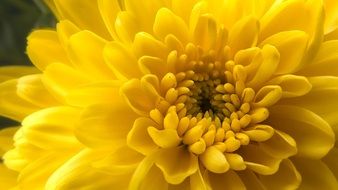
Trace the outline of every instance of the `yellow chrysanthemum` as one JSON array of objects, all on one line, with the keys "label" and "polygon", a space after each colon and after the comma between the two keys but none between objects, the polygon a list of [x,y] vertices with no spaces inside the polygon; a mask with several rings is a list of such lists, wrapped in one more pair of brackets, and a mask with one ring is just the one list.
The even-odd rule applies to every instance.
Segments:
[{"label": "yellow chrysanthemum", "polygon": [[[41,72],[5,81],[0,84],[0,114],[22,122],[22,126],[14,136],[14,148],[3,155],[5,165],[13,171],[10,175],[18,178],[14,188],[29,189],[121,189],[139,190],[186,189],[198,190],[227,189],[338,189],[338,150],[334,147],[338,126],[338,5],[336,0],[144,0],[46,0],[59,19],[56,30],[36,30],[28,38],[27,52],[32,62]],[[0,182],[11,186],[13,181],[5,182],[0,174]],[[7,67],[0,70],[12,70]]]}]

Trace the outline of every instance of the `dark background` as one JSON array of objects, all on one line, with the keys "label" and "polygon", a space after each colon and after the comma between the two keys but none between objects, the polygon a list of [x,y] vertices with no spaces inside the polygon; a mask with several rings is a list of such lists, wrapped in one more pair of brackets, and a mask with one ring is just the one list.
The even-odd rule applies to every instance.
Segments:
[{"label": "dark background", "polygon": [[[26,43],[26,38],[31,31],[38,28],[55,27],[55,20],[53,16],[47,7],[43,4],[42,0],[0,0],[0,66],[9,65],[31,65],[30,61],[25,53]],[[19,125],[15,122],[0,116],[0,129],[8,126]]]}]

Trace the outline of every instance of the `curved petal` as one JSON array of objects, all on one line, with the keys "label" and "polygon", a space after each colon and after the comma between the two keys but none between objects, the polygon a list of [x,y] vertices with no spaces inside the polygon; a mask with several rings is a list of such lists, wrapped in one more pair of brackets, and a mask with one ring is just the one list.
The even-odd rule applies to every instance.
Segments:
[{"label": "curved petal", "polygon": [[[123,97],[120,96],[119,92],[121,85],[122,87],[122,82],[120,81],[114,80],[112,81],[92,83],[87,84],[76,87],[68,91],[67,95],[65,97],[67,104],[80,107],[86,107],[91,105],[103,103],[112,104],[116,104],[121,105],[124,101]],[[124,105],[127,106],[129,105]]]},{"label": "curved petal", "polygon": [[293,158],[292,161],[302,177],[302,182],[299,188],[301,190],[305,190],[326,189],[338,189],[338,184],[337,180],[330,170],[322,161],[318,160],[312,160],[300,158]]},{"label": "curved petal", "polygon": [[122,44],[115,42],[109,42],[104,48],[103,54],[106,61],[113,70],[113,71],[117,72],[127,78],[137,78],[141,76],[141,72],[138,68],[137,61],[135,57],[130,50],[129,50]]},{"label": "curved petal", "polygon": [[78,120],[81,112],[77,108],[65,107],[53,107],[41,110],[30,115],[23,120],[22,125],[23,134],[25,139],[29,142],[37,146],[47,150],[67,149],[78,148],[80,144],[74,135],[74,130],[75,124]]},{"label": "curved petal", "polygon": [[261,46],[268,44],[272,45],[277,48],[277,49],[280,54],[280,61],[275,73],[276,74],[285,74],[292,73],[298,69],[299,69],[302,60],[305,52],[307,49],[308,40],[308,36],[305,32],[301,31],[287,31],[285,32],[281,32],[271,36],[263,41],[260,45]]},{"label": "curved petal", "polygon": [[13,139],[14,135],[19,128],[20,127],[9,127],[0,130],[0,157],[6,152],[12,148],[13,148]]},{"label": "curved petal", "polygon": [[264,142],[259,143],[259,146],[266,152],[272,156],[279,158],[283,158],[284,159],[294,155],[297,153],[297,147],[296,142],[292,137],[285,133],[281,131],[277,130],[275,130],[274,135],[268,140]]},{"label": "curved petal", "polygon": [[134,172],[134,171],[144,157],[144,156],[126,146],[122,146],[112,153],[104,158],[93,163],[93,167],[101,170],[111,175],[122,175],[128,173]]},{"label": "curved petal", "polygon": [[[50,190],[63,189],[108,189],[112,187],[119,189],[127,189],[128,183],[132,174],[130,173],[124,175],[120,175],[114,176],[110,175],[92,167],[91,166],[92,163],[106,156],[106,152],[96,150],[84,149],[81,151],[66,162],[53,173],[48,179],[45,188]],[[95,181],[95,183],[92,182]]]},{"label": "curved petal", "polygon": [[[58,0],[54,0],[57,10],[60,15],[61,19],[66,19],[71,21],[81,28],[85,30],[89,30],[94,32],[107,39],[111,39],[111,37],[103,21],[98,8],[97,0],[94,1],[90,0],[74,0],[70,1]],[[90,17],[87,16],[90,15]]]},{"label": "curved petal", "polygon": [[56,63],[49,65],[44,72],[42,79],[42,81],[46,88],[55,96],[60,100],[64,100],[64,97],[68,92],[71,89],[90,82],[91,80],[90,78],[83,73],[67,65],[60,63]]},{"label": "curved petal", "polygon": [[[86,73],[90,73],[90,77],[97,79],[106,80],[104,79],[110,80],[116,78],[113,72],[106,63],[102,55],[105,46],[107,41],[93,33],[94,32],[84,30],[77,33],[71,36],[69,40],[69,50],[68,50],[70,58],[76,67],[77,66],[81,70]],[[87,45],[82,45],[85,43]]]},{"label": "curved petal", "polygon": [[337,180],[338,178],[338,164],[337,160],[338,156],[338,148],[336,147],[332,148],[331,150],[322,160],[327,166],[335,176]]},{"label": "curved petal", "polygon": [[0,84],[0,115],[10,118],[14,120],[20,121],[28,115],[41,108],[25,100],[18,96],[17,92],[16,94],[17,89],[17,85],[18,81],[15,79],[14,79],[1,83]]},{"label": "curved petal", "polygon": [[247,189],[245,185],[235,171],[231,170],[221,174],[216,174],[209,172],[208,175],[209,183],[212,189],[215,190],[223,190],[226,186],[226,189],[240,190],[244,190]]},{"label": "curved petal", "polygon": [[1,162],[0,167],[0,183],[2,187],[2,188],[6,189],[10,189],[16,186],[17,184],[17,179],[18,173],[9,169],[3,164]]},{"label": "curved petal", "polygon": [[132,128],[128,134],[127,138],[127,142],[128,146],[141,153],[145,155],[147,155],[156,149],[157,149],[158,146],[154,143],[147,130],[149,126],[157,126],[157,125],[154,121],[150,119],[145,117],[141,117],[141,118],[136,119],[134,123]]},{"label": "curved petal", "polygon": [[162,8],[157,11],[157,12],[153,27],[154,33],[157,36],[161,39],[164,39],[167,35],[172,34],[177,37],[180,41],[184,43],[188,41],[189,37],[189,31],[187,26],[185,22],[179,17],[174,14],[170,9],[166,8]]},{"label": "curved petal", "polygon": [[0,83],[5,81],[8,80],[18,78],[22,76],[38,73],[39,73],[39,70],[37,68],[30,66],[22,66],[16,65],[18,66],[1,66],[0,69]]},{"label": "curved petal", "polygon": [[79,121],[76,125],[75,134],[76,136],[81,142],[89,147],[98,148],[106,148],[113,149],[120,146],[125,145],[127,138],[128,133],[132,127],[135,120],[138,116],[125,104],[99,104],[90,106],[86,109],[84,111]]},{"label": "curved petal", "polygon": [[117,37],[114,25],[117,15],[121,10],[121,8],[119,4],[120,1],[118,0],[98,0],[98,7],[105,25],[110,33],[114,40],[118,40],[118,37]]},{"label": "curved petal", "polygon": [[142,182],[142,183],[139,189],[142,190],[167,190],[169,185],[167,181],[165,179],[161,171],[158,167],[154,166],[149,170],[149,171]]},{"label": "curved petal", "polygon": [[338,70],[336,66],[336,64],[338,61],[338,52],[336,51],[338,47],[338,40],[329,40],[331,41],[326,41],[322,43],[312,63],[307,65],[298,72],[302,75],[309,76],[316,76],[327,75],[338,76]]},{"label": "curved petal", "polygon": [[266,83],[280,86],[282,89],[282,98],[287,98],[301,96],[301,97],[311,91],[312,86],[311,84],[306,77],[302,76],[292,75],[280,75],[280,76],[273,78],[269,81]]},{"label": "curved petal", "polygon": [[257,19],[251,16],[242,19],[237,22],[231,29],[229,33],[229,39],[228,44],[230,47],[233,54],[240,50],[250,48],[256,45],[258,39],[259,27],[259,23]]},{"label": "curved petal", "polygon": [[268,189],[284,190],[288,190],[297,189],[299,186],[301,182],[302,178],[300,174],[290,160],[287,159],[282,161],[278,170],[275,174],[271,175],[259,175],[259,178],[262,183]]},{"label": "curved petal", "polygon": [[41,70],[44,70],[48,65],[53,63],[58,62],[66,64],[70,64],[68,58],[67,60],[67,55],[60,42],[59,39],[57,32],[50,30],[37,30],[30,34],[28,37],[27,53],[30,59],[35,66]]},{"label": "curved petal", "polygon": [[335,140],[334,134],[331,128],[328,123],[319,116],[312,112],[304,108],[288,105],[277,105],[270,108],[271,113],[268,122],[277,129],[287,133],[296,140],[298,151],[297,156],[310,158],[317,159],[321,158],[327,154],[329,150],[333,147]]},{"label": "curved petal", "polygon": [[198,167],[198,160],[196,156],[191,153],[182,146],[178,147],[176,147],[168,149],[163,149],[159,150],[159,153],[155,160],[155,164],[161,169],[165,178],[167,182],[173,184],[177,184],[181,183],[188,177],[197,171]]},{"label": "curved petal", "polygon": [[59,104],[55,98],[49,93],[42,82],[41,78],[42,76],[41,74],[38,74],[34,75],[29,75],[22,77],[18,79],[17,90],[17,94],[22,98],[31,103],[40,107],[48,107],[55,106]]},{"label": "curved petal", "polygon": [[250,190],[262,190],[266,189],[265,187],[257,176],[254,172],[248,169],[243,171],[237,172],[238,176],[240,177],[242,181],[245,185],[246,187],[250,187]]},{"label": "curved petal", "polygon": [[250,144],[249,145],[243,146],[238,150],[238,154],[242,156],[244,160],[247,167],[248,168],[255,172],[259,174],[265,175],[269,175],[273,174],[278,171],[278,168],[280,164],[281,160],[280,158],[276,158],[268,154],[260,147],[256,145]]}]

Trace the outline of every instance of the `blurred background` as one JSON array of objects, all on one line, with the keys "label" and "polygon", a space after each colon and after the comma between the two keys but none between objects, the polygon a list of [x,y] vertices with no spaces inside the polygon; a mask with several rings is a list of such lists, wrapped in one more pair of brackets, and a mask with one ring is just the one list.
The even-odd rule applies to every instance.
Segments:
[{"label": "blurred background", "polygon": [[[26,43],[26,38],[31,31],[38,28],[49,28],[55,26],[55,18],[49,10],[44,4],[42,0],[0,0],[0,66],[9,65],[31,65],[30,61],[25,53]],[[18,125],[17,123],[6,118],[0,117],[0,129],[8,126]]]}]

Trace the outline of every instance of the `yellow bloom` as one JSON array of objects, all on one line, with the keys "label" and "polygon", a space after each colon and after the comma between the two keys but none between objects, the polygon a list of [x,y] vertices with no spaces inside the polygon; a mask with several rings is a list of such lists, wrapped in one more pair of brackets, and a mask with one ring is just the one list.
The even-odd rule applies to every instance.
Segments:
[{"label": "yellow bloom", "polygon": [[0,114],[22,122],[22,126],[14,136],[14,148],[4,155],[4,162],[7,167],[19,173],[16,187],[24,189],[192,189],[338,189],[338,170],[337,166],[338,150],[334,147],[338,130],[338,64],[338,3],[334,0],[249,0],[245,1],[229,0],[122,0],[45,0],[59,19],[56,30],[36,30],[28,38],[27,52],[32,62],[42,72],[6,81],[0,84]]}]

